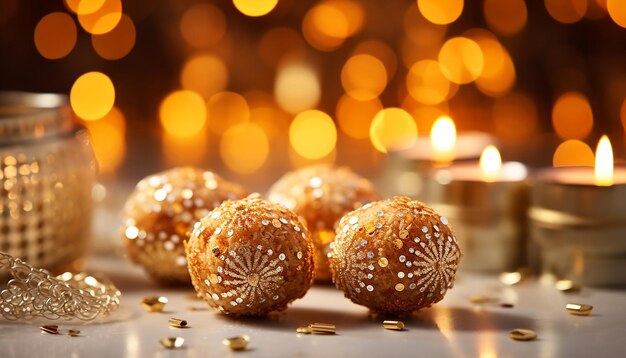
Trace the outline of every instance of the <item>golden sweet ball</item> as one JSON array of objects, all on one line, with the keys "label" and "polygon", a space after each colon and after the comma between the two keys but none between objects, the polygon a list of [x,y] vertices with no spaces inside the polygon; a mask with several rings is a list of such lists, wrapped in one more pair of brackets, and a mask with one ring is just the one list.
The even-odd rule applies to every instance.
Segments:
[{"label": "golden sweet ball", "polygon": [[327,256],[330,251],[329,247],[335,236],[335,225],[343,215],[360,207],[365,204],[380,199],[374,187],[368,180],[356,174],[347,167],[337,167],[329,165],[319,165],[301,169],[287,173],[270,188],[268,195],[270,201],[278,203],[292,210],[304,218],[312,237],[315,248],[316,280],[321,281],[329,281],[331,277]]},{"label": "golden sweet ball", "polygon": [[148,176],[140,181],[126,203],[124,210],[124,220],[123,235],[126,248],[131,260],[140,265],[156,280],[165,284],[190,283],[183,243],[193,229],[193,225],[225,200],[244,198],[247,194],[241,186],[224,180],[214,173],[191,167],[180,167]]},{"label": "golden sweet ball", "polygon": [[462,253],[457,241],[447,219],[439,215],[431,208],[419,201],[413,201],[406,197],[395,197],[369,204],[344,216],[337,225],[337,233],[330,257],[331,266],[336,286],[344,292],[346,297],[356,303],[370,308],[373,312],[385,314],[407,314],[425,307],[429,307],[443,298],[448,289],[452,287]]},{"label": "golden sweet ball", "polygon": [[262,199],[256,194],[244,199],[233,201],[226,201],[198,223],[192,233],[186,247],[189,270],[194,287],[199,296],[206,301],[208,305],[225,313],[240,316],[262,316],[274,311],[284,310],[290,302],[303,296],[312,285],[314,265],[313,260],[313,246],[308,230],[298,215],[285,208]]}]

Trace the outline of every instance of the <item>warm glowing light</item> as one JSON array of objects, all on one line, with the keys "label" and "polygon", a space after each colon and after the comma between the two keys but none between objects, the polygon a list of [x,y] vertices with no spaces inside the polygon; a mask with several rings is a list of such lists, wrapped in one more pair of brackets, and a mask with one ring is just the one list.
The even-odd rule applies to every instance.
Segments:
[{"label": "warm glowing light", "polygon": [[562,23],[574,23],[580,20],[584,17],[587,10],[587,0],[544,0],[544,4],[547,11],[554,19]]},{"label": "warm glowing light", "polygon": [[475,82],[476,87],[482,92],[488,96],[497,97],[504,95],[513,87],[516,77],[515,68],[511,58],[507,50],[502,46],[494,35],[486,30],[478,29],[473,29],[465,33],[468,37],[476,42],[482,51],[484,62],[483,70]]},{"label": "warm glowing light", "polygon": [[483,151],[480,158],[480,166],[484,180],[488,182],[494,182],[499,175],[502,166],[502,162],[500,154],[496,147],[492,146],[487,146]]},{"label": "warm glowing light", "polygon": [[441,117],[449,114],[449,109],[446,102],[435,106],[424,105],[416,101],[410,95],[406,95],[402,103],[401,107],[411,114],[416,122],[418,128],[422,131],[429,133],[431,132],[434,122]]},{"label": "warm glowing light", "polygon": [[449,81],[444,75],[438,63],[432,60],[422,60],[412,65],[407,74],[406,83],[407,89],[411,96],[417,101],[423,104],[430,105],[438,104],[446,100],[449,94],[451,85]]},{"label": "warm glowing light", "polygon": [[309,109],[314,108],[319,103],[321,95],[321,86],[316,72],[310,66],[303,64],[291,64],[279,69],[276,76],[274,92],[278,105],[287,112],[294,114]]},{"label": "warm glowing light", "polygon": [[387,83],[387,75],[385,67],[383,63],[375,57],[365,54],[359,54],[349,58],[343,66],[341,74],[341,80],[343,87],[348,94],[356,99],[364,101],[378,97],[384,89]]},{"label": "warm glowing light", "polygon": [[336,127],[330,116],[323,112],[318,110],[308,110],[298,114],[291,123],[289,130],[289,138],[291,146],[300,156],[310,159],[319,159],[329,154],[335,148],[337,137]]},{"label": "warm glowing light", "polygon": [[487,23],[491,29],[500,34],[505,35],[512,35],[518,33],[526,25],[527,19],[527,10],[525,0],[509,0],[505,1],[499,0],[485,0],[483,3],[483,12]]},{"label": "warm glowing light", "polygon": [[217,7],[211,4],[205,3],[201,3],[192,6],[186,10],[181,19],[180,24],[180,31],[183,38],[188,44],[194,47],[204,49],[212,46],[218,43],[223,37],[226,31],[226,20],[222,11]]},{"label": "warm glowing light", "polygon": [[92,35],[92,45],[94,49],[102,58],[110,60],[115,60],[123,58],[131,51],[134,46],[136,37],[136,32],[134,24],[131,18],[127,15],[123,14],[117,26],[109,32],[101,35]]},{"label": "warm glowing light", "polygon": [[[76,4],[72,4],[77,14],[89,14],[93,13],[101,8],[104,4],[106,0],[79,0]],[[68,5],[73,2],[68,0]]]},{"label": "warm glowing light", "polygon": [[310,45],[320,50],[327,51],[333,50],[340,46],[347,38],[354,35],[362,29],[365,19],[365,13],[361,5],[358,1],[350,0],[327,0],[319,3],[310,9],[305,16],[302,23],[302,31],[305,38]]},{"label": "warm glowing light", "polygon": [[84,124],[89,130],[94,154],[97,160],[100,174],[105,175],[113,173],[120,166],[124,159],[126,152],[126,140],[125,142],[126,122],[123,114],[118,108],[114,107],[104,117],[96,121],[85,121]]},{"label": "warm glowing light", "polygon": [[526,145],[538,129],[538,116],[536,106],[532,98],[523,93],[515,92],[496,99],[493,104],[492,111],[492,115],[495,132],[503,141],[512,145]]},{"label": "warm glowing light", "polygon": [[287,130],[289,126],[290,118],[285,112],[273,107],[255,107],[250,109],[250,121],[260,126],[267,137],[270,141],[276,139],[283,139],[283,135]]},{"label": "warm glowing light", "polygon": [[432,127],[430,134],[431,146],[432,144],[437,161],[444,162],[448,162],[454,159],[454,149],[456,141],[456,127],[453,120],[448,116],[442,116],[436,120]]},{"label": "warm glowing light", "polygon": [[207,131],[201,131],[196,134],[186,137],[179,137],[170,134],[166,131],[162,137],[162,148],[165,165],[169,167],[194,165],[195,166],[203,166],[207,165],[208,135]]},{"label": "warm glowing light", "polygon": [[79,22],[85,31],[97,35],[104,34],[114,29],[118,24],[122,16],[122,5],[121,0],[104,0],[104,3],[96,10],[92,12],[88,12],[82,13],[80,4],[77,13]]},{"label": "warm glowing light", "polygon": [[349,136],[358,139],[367,139],[369,136],[369,129],[372,121],[375,116],[382,108],[382,102],[377,98],[361,101],[345,93],[338,101],[336,109],[336,116],[340,129]]},{"label": "warm glowing light", "polygon": [[609,186],[613,185],[613,174],[614,170],[613,155],[611,144],[607,136],[603,135],[600,140],[597,147],[595,161],[595,184],[601,186]]},{"label": "warm glowing light", "polygon": [[259,42],[258,49],[259,55],[262,61],[268,66],[272,68],[278,67],[281,62],[286,61],[302,61],[306,56],[306,46],[300,34],[290,28],[284,27],[275,27],[264,33]]},{"label": "warm glowing light", "polygon": [[431,22],[435,24],[444,25],[454,22],[461,14],[463,10],[464,2],[463,0],[417,0],[418,7],[423,16]]},{"label": "warm glowing light", "polygon": [[211,96],[207,104],[209,127],[212,132],[219,135],[224,133],[229,128],[242,123],[248,122],[250,118],[250,111],[249,106],[244,97],[237,93],[231,92],[221,92]]},{"label": "warm glowing light", "polygon": [[279,0],[233,0],[234,6],[243,14],[252,17],[257,17],[265,15],[272,11],[276,6]]},{"label": "warm glowing light", "polygon": [[204,101],[201,96],[192,91],[184,90],[180,90],[168,94],[161,103],[159,110],[160,120],[166,132],[173,136],[185,138],[193,136],[199,133],[205,125],[206,121],[206,107]]},{"label": "warm glowing light", "polygon": [[621,0],[606,0],[606,8],[612,20],[618,25],[626,29],[626,4]]},{"label": "warm glowing light", "polygon": [[403,23],[405,32],[409,41],[404,41],[407,43],[404,47],[403,52],[408,52],[408,50],[413,49],[420,53],[421,57],[405,63],[409,66],[418,60],[431,57],[436,56],[446,34],[447,26],[434,24],[426,19],[420,12],[417,6],[416,2],[411,2],[404,15]]},{"label": "warm glowing light", "polygon": [[483,70],[484,62],[483,54],[478,44],[474,41],[465,37],[454,37],[445,42],[440,51],[438,58],[440,67],[443,74],[451,81],[458,84],[464,84],[476,80]]},{"label": "warm glowing light", "polygon": [[594,166],[595,157],[591,148],[585,143],[581,141],[572,139],[565,141],[558,146],[553,156],[553,166],[556,167],[583,166],[587,166],[591,167]]},{"label": "warm glowing light", "polygon": [[73,110],[77,116],[85,120],[96,120],[102,118],[110,111],[114,104],[115,98],[115,89],[113,84],[109,77],[100,72],[88,72],[79,77],[73,84],[70,94],[70,102]]},{"label": "warm glowing light", "polygon": [[589,135],[593,126],[593,115],[591,107],[586,97],[580,93],[576,92],[567,92],[559,97],[555,103],[552,110],[552,123],[557,135],[563,139],[583,139]]},{"label": "warm glowing light", "polygon": [[39,53],[44,57],[48,59],[59,59],[64,57],[72,51],[76,43],[77,35],[77,30],[73,19],[68,14],[60,12],[53,12],[43,17],[38,23],[34,32],[34,39],[35,45]]},{"label": "warm glowing light", "polygon": [[195,56],[189,59],[184,65],[180,75],[180,80],[182,88],[194,91],[201,95],[202,97],[207,99],[214,94],[222,90],[226,87],[228,80],[228,71],[226,66],[220,58],[210,54],[204,54]]},{"label": "warm glowing light", "polygon": [[367,54],[372,56],[376,58],[381,61],[384,65],[387,73],[387,78],[390,79],[395,75],[397,68],[397,57],[394,51],[388,45],[381,41],[373,40],[369,40],[360,43],[354,50],[353,53],[354,55],[361,54]]},{"label": "warm glowing light", "polygon": [[266,135],[260,126],[254,123],[241,123],[230,128],[222,135],[220,142],[220,154],[223,161],[230,170],[242,174],[249,174],[254,172],[263,166],[268,156],[269,150],[269,142]]},{"label": "warm glowing light", "polygon": [[385,153],[391,150],[400,150],[410,148],[415,142],[417,137],[418,131],[416,124],[412,116],[406,111],[400,108],[390,107],[392,108],[386,108],[378,112],[371,124],[370,129],[370,139],[374,147],[379,151]]}]

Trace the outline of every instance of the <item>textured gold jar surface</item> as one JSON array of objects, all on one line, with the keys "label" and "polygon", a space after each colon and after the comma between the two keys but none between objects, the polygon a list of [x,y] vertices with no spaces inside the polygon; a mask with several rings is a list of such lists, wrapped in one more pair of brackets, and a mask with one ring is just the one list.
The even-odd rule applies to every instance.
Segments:
[{"label": "textured gold jar surface", "polygon": [[92,207],[91,191],[94,181],[96,165],[88,133],[84,128],[72,124],[71,112],[64,96],[49,94],[37,94],[10,92],[0,92],[0,251],[25,260],[34,266],[56,271],[68,269],[80,261],[86,250],[90,226]]}]

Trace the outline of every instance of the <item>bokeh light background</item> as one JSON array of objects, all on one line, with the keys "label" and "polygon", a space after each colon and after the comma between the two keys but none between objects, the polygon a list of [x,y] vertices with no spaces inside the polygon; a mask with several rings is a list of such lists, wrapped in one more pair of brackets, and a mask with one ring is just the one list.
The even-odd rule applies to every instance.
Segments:
[{"label": "bokeh light background", "polygon": [[626,91],[626,0],[393,0],[323,0],[319,1],[267,0],[202,1],[198,0],[59,0],[37,1],[1,0],[0,5],[0,89],[68,93],[77,118],[90,129],[103,180],[136,180],[152,172],[176,165],[192,165],[212,169],[253,189],[262,191],[286,170],[320,162],[346,164],[374,179],[383,171],[388,150],[410,146],[417,136],[428,136],[435,120],[445,115],[454,121],[458,132],[477,130],[491,133],[499,140],[503,158],[539,166],[593,165],[595,144],[602,133],[610,136],[618,162],[625,154]]}]

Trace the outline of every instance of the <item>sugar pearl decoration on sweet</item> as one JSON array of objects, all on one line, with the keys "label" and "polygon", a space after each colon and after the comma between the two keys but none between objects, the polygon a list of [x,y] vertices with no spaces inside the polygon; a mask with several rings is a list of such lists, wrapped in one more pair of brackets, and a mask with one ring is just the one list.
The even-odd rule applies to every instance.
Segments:
[{"label": "sugar pearl decoration on sweet", "polygon": [[356,174],[346,167],[336,167],[328,165],[318,165],[290,172],[286,174],[281,178],[270,188],[268,196],[270,201],[278,203],[292,210],[305,219],[313,240],[315,247],[316,281],[327,281],[331,279],[327,256],[330,251],[329,247],[334,239],[335,233],[334,228],[336,223],[344,214],[360,207],[365,204],[378,199],[378,195],[370,182]]},{"label": "sugar pearl decoration on sweet", "polygon": [[209,306],[228,314],[243,316],[262,316],[274,311],[284,310],[290,302],[303,296],[312,285],[313,275],[313,245],[308,230],[298,215],[285,208],[262,199],[256,194],[244,199],[225,202],[200,221],[194,229],[186,246],[189,270],[193,284],[199,296],[207,302]]},{"label": "sugar pearl decoration on sweet", "polygon": [[157,281],[168,284],[188,283],[190,281],[183,244],[195,223],[224,201],[242,198],[248,195],[241,186],[224,180],[214,173],[190,167],[180,167],[148,176],[140,181],[126,203],[124,210],[123,236],[129,256],[136,263],[142,266]]},{"label": "sugar pearl decoration on sweet", "polygon": [[396,197],[372,203],[345,215],[339,222],[330,260],[336,286],[344,292],[346,297],[356,303],[370,308],[373,312],[387,314],[407,314],[438,302],[452,286],[462,253],[446,218],[438,215],[433,209],[418,201],[413,201],[406,197]]}]

